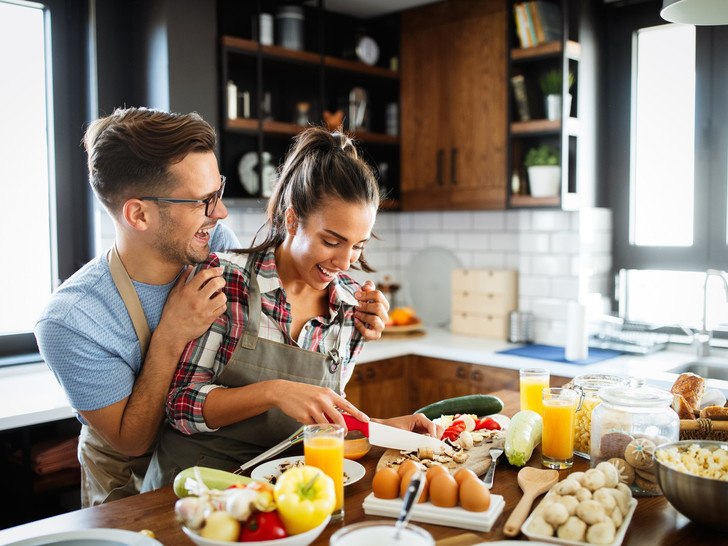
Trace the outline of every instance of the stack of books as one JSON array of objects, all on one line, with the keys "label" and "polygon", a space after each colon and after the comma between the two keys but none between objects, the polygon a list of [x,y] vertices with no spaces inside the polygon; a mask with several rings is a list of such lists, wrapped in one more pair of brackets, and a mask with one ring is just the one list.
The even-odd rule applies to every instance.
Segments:
[{"label": "stack of books", "polygon": [[518,36],[522,49],[562,39],[562,13],[559,5],[545,0],[534,0],[536,1],[515,2],[514,7],[514,14]]}]

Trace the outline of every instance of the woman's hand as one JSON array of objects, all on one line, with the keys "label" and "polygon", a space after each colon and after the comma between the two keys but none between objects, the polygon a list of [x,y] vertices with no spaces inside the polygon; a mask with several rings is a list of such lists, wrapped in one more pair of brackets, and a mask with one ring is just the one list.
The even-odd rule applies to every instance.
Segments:
[{"label": "woman's hand", "polygon": [[283,380],[274,380],[270,382],[274,388],[275,405],[286,414],[303,424],[323,424],[330,422],[346,426],[340,412],[342,410],[359,420],[365,422],[369,422],[369,417],[344,398],[331,389],[324,387]]},{"label": "woman's hand", "polygon": [[422,414],[412,414],[386,419],[372,419],[373,421],[390,426],[432,436],[439,439],[442,435],[444,431],[443,427],[434,423]]},{"label": "woman's hand", "polygon": [[354,324],[357,329],[367,341],[372,341],[380,338],[388,317],[389,303],[383,293],[376,289],[373,281],[366,281],[362,287],[361,291],[356,293],[356,297],[360,302],[354,314]]}]

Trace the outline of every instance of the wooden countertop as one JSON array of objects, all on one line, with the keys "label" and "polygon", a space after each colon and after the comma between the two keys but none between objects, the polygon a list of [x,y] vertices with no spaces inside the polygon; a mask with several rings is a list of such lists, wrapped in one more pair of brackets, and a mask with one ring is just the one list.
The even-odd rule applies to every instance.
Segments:
[{"label": "wooden countertop", "polygon": [[[193,544],[182,531],[175,519],[173,508],[176,498],[171,486],[162,489],[91,508],[75,511],[0,531],[0,544],[6,544],[23,539],[59,532],[98,527],[117,528],[135,531],[150,528],[164,545]],[[638,498],[638,505],[623,544],[639,546],[646,544],[677,545],[685,546],[715,544],[725,541],[727,535],[705,529],[681,516],[662,496]],[[506,520],[522,496],[516,481],[517,469],[503,462],[497,468],[492,492],[504,496],[506,507],[489,534],[429,524],[415,523],[430,532],[440,544],[471,544],[505,539],[503,529]],[[363,499],[371,492],[371,482],[375,467],[384,450],[375,447],[360,461],[368,471],[364,478],[346,488],[344,523],[331,524],[314,544],[326,545],[331,534],[345,524],[381,517],[365,515],[362,506]],[[506,415],[512,415],[517,411],[519,403],[518,393],[514,391],[498,391],[493,393],[504,401]],[[576,456],[573,470],[586,470],[589,466],[589,462]],[[528,466],[540,467],[540,454],[537,450]],[[562,479],[570,471],[561,471]],[[520,535],[519,540],[525,540],[526,536]]]}]

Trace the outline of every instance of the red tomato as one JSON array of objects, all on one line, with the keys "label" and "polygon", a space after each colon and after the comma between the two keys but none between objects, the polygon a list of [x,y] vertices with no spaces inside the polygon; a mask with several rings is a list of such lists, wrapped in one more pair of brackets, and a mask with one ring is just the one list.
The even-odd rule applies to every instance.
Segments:
[{"label": "red tomato", "polygon": [[243,526],[240,538],[241,542],[263,541],[284,538],[288,536],[284,525],[276,511],[271,512],[254,512],[248,519]]},{"label": "red tomato", "polygon": [[476,421],[476,425],[474,430],[479,430],[483,429],[490,430],[501,430],[500,424],[495,420],[491,418],[487,417]]}]

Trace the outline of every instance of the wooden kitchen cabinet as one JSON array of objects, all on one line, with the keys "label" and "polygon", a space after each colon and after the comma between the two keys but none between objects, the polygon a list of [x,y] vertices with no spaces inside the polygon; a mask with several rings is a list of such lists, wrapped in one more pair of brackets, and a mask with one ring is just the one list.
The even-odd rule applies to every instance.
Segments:
[{"label": "wooden kitchen cabinet", "polygon": [[506,205],[507,179],[506,171],[507,143],[507,56],[506,52],[507,36],[506,2],[502,0],[475,2],[468,0],[451,0],[404,12],[401,19],[400,53],[401,57],[401,197],[403,210],[449,210],[504,209]]},{"label": "wooden kitchen cabinet", "polygon": [[410,356],[404,356],[395,358],[361,364],[356,365],[352,376],[345,388],[346,398],[353,404],[371,417],[384,418],[405,415],[415,410],[411,406],[411,388],[408,380]]}]

